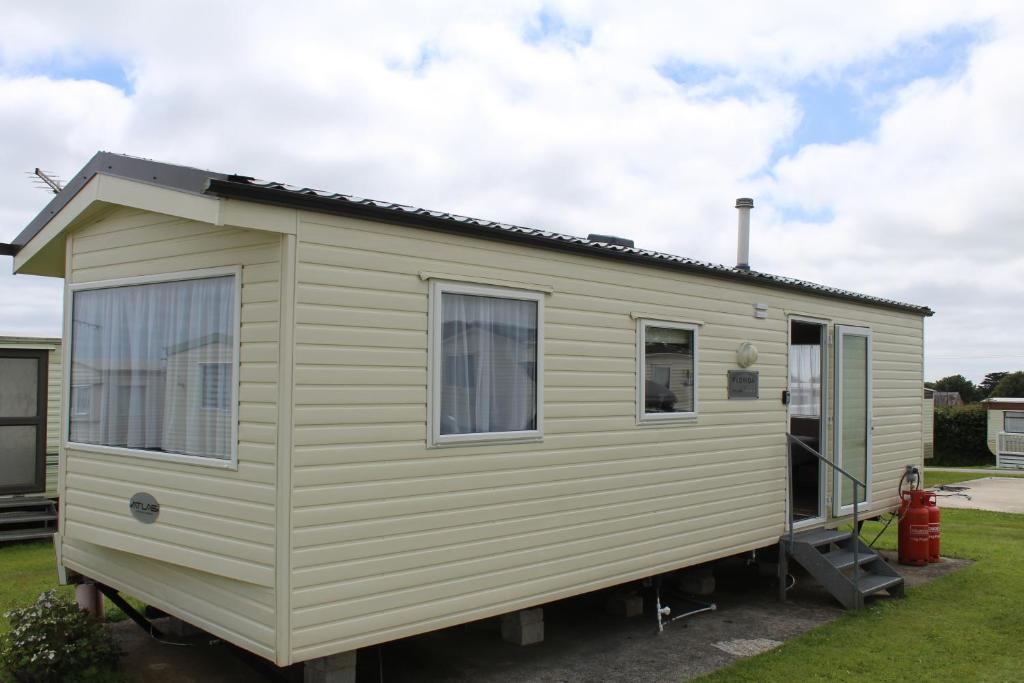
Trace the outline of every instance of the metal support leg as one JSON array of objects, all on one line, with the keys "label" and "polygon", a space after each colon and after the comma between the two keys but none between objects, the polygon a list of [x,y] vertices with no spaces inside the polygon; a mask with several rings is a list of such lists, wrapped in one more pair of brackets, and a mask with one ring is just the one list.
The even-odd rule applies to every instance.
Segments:
[{"label": "metal support leg", "polygon": [[788,558],[787,545],[785,541],[780,541],[778,552],[777,575],[778,583],[778,597],[779,601],[786,601],[787,595],[786,579],[788,574]]}]

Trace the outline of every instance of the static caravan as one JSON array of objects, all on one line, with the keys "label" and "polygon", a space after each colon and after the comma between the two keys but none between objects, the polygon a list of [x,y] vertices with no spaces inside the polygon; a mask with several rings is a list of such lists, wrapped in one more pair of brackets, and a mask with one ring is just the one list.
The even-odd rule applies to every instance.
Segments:
[{"label": "static caravan", "polygon": [[996,467],[1006,468],[1024,469],[1024,398],[990,398],[982,401],[987,409],[987,444],[990,450],[996,457]]},{"label": "static caravan", "polygon": [[[760,549],[839,543],[833,529],[857,511],[861,520],[894,509],[904,468],[922,465],[923,321],[930,309],[772,275],[638,249],[628,240],[598,236],[583,238],[99,152],[7,248],[16,272],[65,278],[64,406],[86,385],[94,408],[85,416],[66,410],[61,446],[59,562],[69,580],[90,579],[128,594],[281,665],[317,659],[316,672],[361,647],[519,610]],[[849,586],[859,596],[900,583],[865,566]]]},{"label": "static caravan", "polygon": [[58,455],[62,376],[61,340],[50,338],[0,336],[0,541],[21,540],[52,535],[56,522],[56,510],[52,501],[57,495]]},{"label": "static caravan", "polygon": [[923,456],[926,461],[934,457],[934,390],[927,387],[923,390],[922,408],[923,430]]}]

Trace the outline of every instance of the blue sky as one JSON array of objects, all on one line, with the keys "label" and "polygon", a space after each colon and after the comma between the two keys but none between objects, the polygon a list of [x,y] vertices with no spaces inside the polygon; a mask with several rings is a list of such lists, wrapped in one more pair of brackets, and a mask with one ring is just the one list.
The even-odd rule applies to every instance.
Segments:
[{"label": "blue sky", "polygon": [[[1024,327],[1015,302],[1024,296],[1024,212],[1017,199],[1024,180],[1024,78],[1024,8],[1002,3],[872,2],[850,7],[831,4],[595,4],[555,0],[502,3],[336,3],[314,0],[308,9],[318,20],[253,4],[181,1],[162,13],[158,29],[147,6],[116,0],[102,11],[76,5],[10,6],[0,27],[0,241],[10,241],[48,200],[23,175],[37,165],[67,178],[100,149],[262,177],[577,234],[611,232],[634,238],[639,245],[726,264],[735,258],[735,197],[755,197],[751,257],[754,268],[931,306],[939,312],[926,326],[929,377],[960,372],[974,378],[1024,362],[1019,346]],[[58,334],[61,304],[59,282],[0,273],[0,333]]]}]

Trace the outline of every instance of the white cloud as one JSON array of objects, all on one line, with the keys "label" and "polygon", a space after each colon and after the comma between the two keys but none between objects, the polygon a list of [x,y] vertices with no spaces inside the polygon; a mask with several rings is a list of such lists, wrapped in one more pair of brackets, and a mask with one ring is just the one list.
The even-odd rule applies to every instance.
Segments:
[{"label": "white cloud", "polygon": [[[4,162],[0,167],[0,241],[10,240],[47,200],[22,174],[37,165],[69,175],[100,148],[582,234],[593,231],[627,234],[643,245],[728,264],[734,257],[734,197],[755,195],[754,267],[934,306],[940,313],[928,326],[928,346],[937,356],[1010,354],[1023,329],[1008,292],[1021,293],[1022,217],[1015,192],[1022,180],[1024,82],[1013,73],[1024,60],[1024,30],[1014,5],[946,3],[860,3],[855,10],[833,5],[702,3],[525,3],[323,3],[285,12],[260,3],[127,3],[101,14],[88,7],[58,4],[8,9],[0,33],[0,124]],[[983,25],[988,32],[959,76],[912,83],[887,95],[877,133],[847,144],[807,146],[772,166],[773,154],[790,141],[803,113],[794,87],[802,78],[837,79],[846,66],[897,54],[901,45],[952,27]],[[22,278],[0,278],[0,331],[58,332],[59,293]],[[24,76],[45,63],[87,64],[92,60],[119,61],[130,74],[131,94],[91,81]],[[978,379],[985,370],[1024,366],[1023,359],[929,362],[929,375],[961,371]],[[673,84],[656,70],[671,59],[719,74],[711,84]],[[532,44],[523,39],[542,7],[563,17],[568,33]],[[835,216],[822,224],[787,219],[792,206]],[[14,304],[28,295],[39,299],[34,314]]]}]

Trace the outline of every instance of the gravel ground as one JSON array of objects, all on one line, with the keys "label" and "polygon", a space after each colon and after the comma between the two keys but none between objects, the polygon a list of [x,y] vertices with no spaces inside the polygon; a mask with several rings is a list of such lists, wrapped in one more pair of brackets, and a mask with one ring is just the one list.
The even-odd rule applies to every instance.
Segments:
[{"label": "gravel ground", "polygon": [[[765,650],[839,617],[844,610],[808,577],[800,574],[787,602],[776,601],[774,581],[737,561],[717,569],[718,587],[713,597],[718,609],[675,622],[658,635],[652,600],[645,599],[645,614],[631,619],[610,616],[603,611],[604,595],[594,593],[545,606],[545,642],[520,648],[501,641],[497,620],[486,620],[359,651],[359,682],[426,683],[445,681],[471,681],[482,683],[533,681],[545,683],[599,681],[606,683],[645,681],[660,682],[687,680]],[[165,645],[151,639],[129,621],[110,626],[128,653],[123,665],[131,680],[153,683],[175,682],[246,683],[275,680],[301,681],[300,667],[273,672],[224,643],[184,647]],[[911,587],[966,566],[969,561],[945,559],[940,563],[919,568],[899,567]],[[686,605],[668,600],[679,613]]]}]

